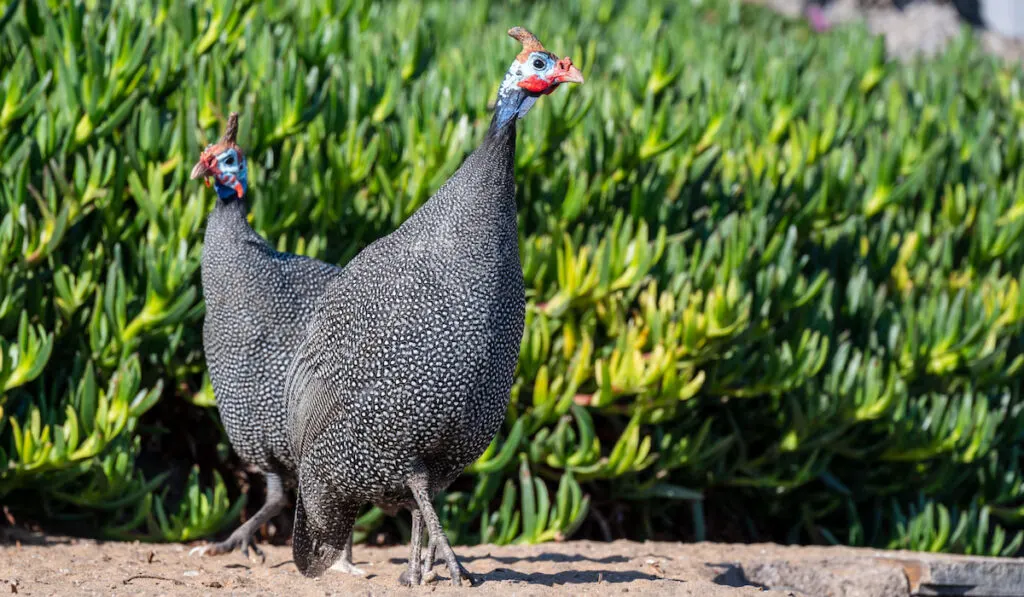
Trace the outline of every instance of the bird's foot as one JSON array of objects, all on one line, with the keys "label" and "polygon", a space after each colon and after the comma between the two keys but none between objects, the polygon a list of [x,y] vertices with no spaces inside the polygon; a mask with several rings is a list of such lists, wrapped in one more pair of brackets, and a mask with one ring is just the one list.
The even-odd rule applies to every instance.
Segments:
[{"label": "bird's foot", "polygon": [[[459,578],[452,581],[454,585],[459,586],[463,580],[471,586],[477,584],[477,579],[464,568],[461,564],[458,564]],[[424,570],[422,574],[420,584],[428,584],[437,580],[439,577],[436,571],[432,569],[430,570]]]},{"label": "bird's foot", "polygon": [[406,570],[402,572],[398,579],[400,584],[403,586],[415,586],[423,583],[423,579],[422,575],[415,571],[413,566],[409,566]]},{"label": "bird's foot", "polygon": [[331,571],[339,572],[362,577],[366,576],[366,572],[354,565],[352,561],[342,558],[330,567]]},{"label": "bird's foot", "polygon": [[[421,573],[419,579],[412,578],[413,574],[408,568],[399,576],[399,583],[404,586],[427,585],[439,579],[437,572],[433,570],[426,571]],[[460,578],[452,583],[459,586],[463,580],[471,586],[477,584],[477,579],[460,565]]]},{"label": "bird's foot", "polygon": [[[404,586],[426,585],[435,581],[439,578],[437,572],[433,569],[435,562],[425,554],[420,566],[416,571],[413,566],[409,566],[399,577],[399,582]],[[460,580],[464,580],[471,585],[477,584],[476,578],[472,575],[459,563],[458,567]],[[457,581],[452,584],[458,584]]]},{"label": "bird's foot", "polygon": [[265,556],[261,549],[252,542],[252,536],[247,532],[241,532],[244,528],[239,528],[230,536],[224,541],[217,543],[212,543],[194,548],[189,552],[189,556],[197,555],[201,557],[206,556],[214,556],[229,553],[236,549],[240,549],[242,553],[247,559],[254,560],[250,555],[250,547],[261,564],[265,562]]},{"label": "bird's foot", "polygon": [[[472,586],[478,583],[477,579],[466,570],[460,563],[458,567],[459,576],[461,577],[460,581],[464,581]],[[461,582],[457,582],[455,578],[451,581],[453,585],[457,586],[461,584]]]}]

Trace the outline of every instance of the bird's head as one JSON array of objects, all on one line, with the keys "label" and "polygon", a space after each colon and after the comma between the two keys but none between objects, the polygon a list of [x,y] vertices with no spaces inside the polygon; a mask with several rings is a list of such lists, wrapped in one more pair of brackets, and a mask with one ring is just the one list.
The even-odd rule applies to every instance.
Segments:
[{"label": "bird's head", "polygon": [[581,73],[573,64],[571,58],[567,57],[559,59],[556,55],[546,50],[536,37],[532,33],[521,27],[515,27],[508,31],[509,35],[522,43],[523,48],[509,69],[510,82],[530,93],[537,94],[550,94],[562,83],[570,82],[582,84],[584,79]]},{"label": "bird's head", "polygon": [[552,93],[563,83],[583,83],[585,79],[569,57],[561,58],[545,49],[535,35],[521,27],[514,27],[508,31],[508,35],[521,43],[523,48],[509,67],[498,93],[497,108],[500,121],[508,121],[513,114],[520,118],[524,117],[539,96]]},{"label": "bird's head", "polygon": [[244,154],[236,143],[238,124],[238,113],[231,113],[228,120],[226,131],[219,141],[206,147],[191,172],[191,179],[203,178],[209,186],[211,177],[219,197],[226,200],[243,197],[247,190],[247,166]]}]

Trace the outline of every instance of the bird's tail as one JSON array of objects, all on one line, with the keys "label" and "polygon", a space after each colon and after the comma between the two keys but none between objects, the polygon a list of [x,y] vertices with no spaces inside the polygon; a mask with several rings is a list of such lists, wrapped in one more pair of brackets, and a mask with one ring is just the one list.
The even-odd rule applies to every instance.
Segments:
[{"label": "bird's tail", "polygon": [[338,560],[342,557],[342,551],[318,539],[312,534],[307,520],[301,492],[297,497],[293,534],[293,558],[298,569],[304,576],[314,578],[320,576]]}]

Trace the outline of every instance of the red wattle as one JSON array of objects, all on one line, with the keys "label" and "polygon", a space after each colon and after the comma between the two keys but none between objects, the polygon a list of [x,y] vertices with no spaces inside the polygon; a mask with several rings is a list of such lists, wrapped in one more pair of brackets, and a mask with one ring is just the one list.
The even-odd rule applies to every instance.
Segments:
[{"label": "red wattle", "polygon": [[534,93],[538,93],[542,92],[549,87],[550,83],[548,81],[541,78],[536,75],[532,75],[518,83],[520,87]]}]

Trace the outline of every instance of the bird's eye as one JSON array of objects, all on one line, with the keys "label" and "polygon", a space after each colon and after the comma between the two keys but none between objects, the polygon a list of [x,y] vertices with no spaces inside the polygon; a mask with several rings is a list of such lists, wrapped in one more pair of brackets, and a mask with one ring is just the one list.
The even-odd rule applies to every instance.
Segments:
[{"label": "bird's eye", "polygon": [[535,59],[533,63],[534,68],[540,70],[538,69],[542,69],[545,65],[545,62],[540,59]]},{"label": "bird's eye", "polygon": [[235,165],[235,159],[233,155],[231,155],[227,157],[225,161],[226,165],[231,166]]}]

